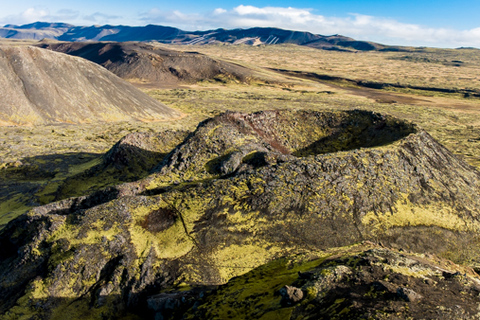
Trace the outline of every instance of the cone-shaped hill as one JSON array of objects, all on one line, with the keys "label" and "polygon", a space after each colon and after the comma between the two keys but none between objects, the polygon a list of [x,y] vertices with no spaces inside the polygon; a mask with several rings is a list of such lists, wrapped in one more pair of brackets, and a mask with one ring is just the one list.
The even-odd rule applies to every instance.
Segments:
[{"label": "cone-shaped hill", "polygon": [[0,233],[0,296],[9,298],[1,300],[0,312],[9,311],[11,315],[37,313],[53,318],[69,312],[83,318],[101,314],[105,317],[114,317],[125,311],[147,313],[149,297],[185,284],[209,285],[222,284],[232,278],[280,257],[301,254],[313,257],[326,254],[323,250],[371,240],[399,249],[438,254],[460,262],[474,262],[478,254],[480,222],[480,173],[452,154],[429,135],[414,125],[392,117],[364,111],[325,112],[303,111],[264,111],[252,114],[226,113],[203,122],[162,160],[144,179],[95,192],[87,196],[67,199],[36,208],[9,223]]},{"label": "cone-shaped hill", "polygon": [[99,64],[123,79],[139,81],[162,86],[176,84],[180,82],[194,82],[202,80],[216,79],[225,81],[229,79],[244,82],[253,77],[253,71],[235,64],[213,59],[202,54],[191,52],[181,52],[158,47],[143,43],[133,42],[87,42],[61,42],[55,43],[40,44],[41,47],[75,56],[84,58]]},{"label": "cone-shaped hill", "polygon": [[0,46],[0,124],[8,125],[17,124],[41,124],[61,122],[76,123],[103,121],[136,120],[158,120],[178,117],[179,113],[171,109],[150,97],[123,80],[96,64],[79,58],[34,47]]}]

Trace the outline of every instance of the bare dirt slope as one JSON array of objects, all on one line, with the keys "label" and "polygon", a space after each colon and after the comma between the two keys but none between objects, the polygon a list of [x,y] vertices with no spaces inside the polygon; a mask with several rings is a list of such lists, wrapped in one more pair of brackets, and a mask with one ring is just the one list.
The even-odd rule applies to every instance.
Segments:
[{"label": "bare dirt slope", "polygon": [[71,123],[80,123],[102,121],[135,120],[155,120],[176,118],[180,114],[138,90],[128,83],[101,67],[83,59],[34,47],[24,47],[0,46],[0,125],[12,125],[41,124],[62,122]]},{"label": "bare dirt slope", "polygon": [[81,57],[94,62],[103,66],[123,79],[134,80],[140,80],[141,82],[154,84],[158,86],[167,86],[184,82],[194,82],[215,79],[221,81],[232,80],[242,82],[248,81],[253,75],[253,71],[239,65],[225,62],[194,52],[182,52],[161,48],[147,44],[135,42],[116,43],[108,42],[83,43],[79,42],[62,42],[58,43],[42,43],[40,46],[51,50]]}]

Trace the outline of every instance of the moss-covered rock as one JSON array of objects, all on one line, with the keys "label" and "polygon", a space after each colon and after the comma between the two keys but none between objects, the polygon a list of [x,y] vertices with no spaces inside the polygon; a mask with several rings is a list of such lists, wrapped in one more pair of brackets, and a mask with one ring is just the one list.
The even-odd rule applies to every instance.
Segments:
[{"label": "moss-covered rock", "polygon": [[[85,196],[67,199],[34,209],[6,226],[0,233],[0,296],[9,297],[0,304],[0,311],[13,318],[27,313],[51,318],[61,313],[70,312],[94,319],[127,316],[129,311],[152,318],[155,309],[148,309],[148,305],[157,306],[157,313],[172,297],[161,296],[157,302],[151,298],[174,289],[192,286],[218,285],[278,258],[300,254],[320,258],[328,248],[351,245],[367,239],[416,252],[430,252],[459,261],[473,263],[478,256],[480,200],[480,173],[460,160],[416,126],[391,117],[363,111],[333,112],[291,111],[266,111],[253,114],[227,113],[201,123],[196,130],[162,159],[145,179],[97,191]],[[335,267],[321,269],[332,276],[333,282],[348,278],[350,273]],[[273,310],[264,319],[294,315],[297,309]],[[322,283],[304,290],[308,299],[323,292]],[[349,310],[330,307],[342,314]],[[344,302],[339,300],[332,305],[344,306]],[[312,310],[324,310],[315,304]],[[196,294],[184,298],[195,300]]]},{"label": "moss-covered rock", "polygon": [[159,133],[145,132],[137,132],[128,134],[115,144],[108,152],[104,154],[99,164],[96,165],[65,180],[58,188],[55,192],[55,200],[59,200],[71,197],[88,194],[100,189],[119,184],[138,180],[148,175],[151,170],[174,148],[188,136],[188,131],[174,131],[168,130]]},{"label": "moss-covered rock", "polygon": [[[306,261],[275,260],[230,281],[216,290],[207,292],[204,298],[197,298],[196,304],[186,311],[179,309],[172,319],[363,319],[477,319],[480,315],[477,307],[480,279],[476,273],[469,269],[431,255],[421,255],[403,252],[381,247],[372,243],[364,243],[350,248],[336,248],[326,251],[323,258]],[[285,288],[294,288],[301,293],[302,298],[295,302],[285,303],[282,294]]]}]

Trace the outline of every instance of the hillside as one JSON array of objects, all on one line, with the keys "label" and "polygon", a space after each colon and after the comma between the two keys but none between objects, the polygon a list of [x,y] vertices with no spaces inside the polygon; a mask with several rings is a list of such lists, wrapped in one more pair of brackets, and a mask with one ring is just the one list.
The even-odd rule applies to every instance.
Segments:
[{"label": "hillside", "polygon": [[[289,319],[294,320],[367,319],[475,319],[477,313],[475,309],[478,292],[479,276],[471,269],[462,267],[432,255],[420,255],[409,252],[394,250],[364,241],[361,245],[327,250],[311,261],[299,256],[275,260],[234,279],[214,290],[206,288],[180,292],[166,292],[148,298],[148,307],[169,319]],[[169,310],[168,305],[176,302],[180,307]]]},{"label": "hillside", "polygon": [[80,123],[104,121],[135,120],[158,120],[176,118],[180,114],[146,95],[128,83],[98,65],[79,58],[34,47],[0,46],[0,53],[0,110],[0,125],[17,125],[59,123]]},{"label": "hillside", "polygon": [[0,38],[21,39],[29,39],[40,40],[46,38],[50,39],[54,39],[62,35],[74,26],[72,25],[61,23],[51,23],[35,22],[37,23],[28,24],[20,26],[14,25],[6,25],[2,28],[0,28]]},{"label": "hillside", "polygon": [[[158,162],[150,164],[150,175],[138,181],[108,187],[77,198],[70,198],[38,207],[10,222],[0,232],[0,296],[9,297],[1,302],[0,311],[10,317],[28,315],[54,319],[69,314],[77,318],[116,318],[133,313],[145,318],[164,316],[183,301],[181,294],[195,294],[195,287],[203,290],[232,281],[231,285],[243,281],[242,288],[248,287],[249,276],[233,279],[257,267],[265,282],[302,287],[312,307],[300,304],[293,311],[285,300],[281,306],[276,285],[262,286],[266,291],[240,299],[235,312],[252,311],[250,302],[266,303],[260,295],[274,300],[272,308],[256,308],[261,311],[284,312],[300,317],[314,311],[313,318],[323,311],[353,312],[368,315],[377,301],[386,301],[382,310],[390,315],[421,316],[422,309],[404,305],[424,296],[429,305],[435,302],[428,292],[441,296],[444,287],[454,297],[463,292],[457,300],[442,300],[440,305],[455,318],[457,311],[473,318],[476,311],[470,308],[477,291],[478,277],[474,272],[438,259],[405,258],[399,251],[427,252],[474,265],[478,248],[480,173],[452,154],[416,125],[393,117],[367,111],[339,111],[277,110],[252,113],[229,112],[201,122],[195,130]],[[136,135],[126,139],[104,157],[105,165],[136,166],[136,149],[143,158],[147,153],[137,147],[163,152],[162,147],[154,148],[150,144],[166,145],[167,136]],[[223,296],[219,293],[204,301],[204,307],[192,311],[191,317],[215,318],[228,314],[229,309],[214,309],[219,300],[234,299],[235,294]],[[355,244],[367,240],[378,242],[397,250],[331,249]],[[92,171],[92,176],[78,176],[67,181],[73,186],[99,174]],[[427,278],[441,286],[429,289],[422,285]],[[394,269],[389,280],[381,265]],[[279,276],[292,271],[286,278],[269,280],[270,276]],[[356,296],[338,295],[353,288]],[[329,290],[336,299],[323,299]],[[278,262],[280,257],[290,257],[290,262]],[[321,264],[331,255],[339,257]],[[169,300],[168,293],[180,297]]]},{"label": "hillside", "polygon": [[326,36],[300,31],[285,30],[277,28],[273,28],[225,29],[221,29],[202,31],[186,31],[176,28],[156,25],[138,26],[139,27],[106,25],[100,26],[74,26],[57,23],[47,23],[37,22],[37,23],[21,26],[8,25],[0,29],[0,37],[15,39],[40,39],[45,38],[63,41],[113,41],[117,42],[138,41],[157,41],[162,43],[191,45],[196,44],[200,45],[209,44],[239,44],[254,45],[293,44],[309,46],[315,48],[329,50],[350,51],[354,50],[368,51],[377,50],[408,51],[412,48],[384,45],[365,41],[361,41],[339,35]]},{"label": "hillside", "polygon": [[181,52],[157,47],[147,44],[132,42],[113,43],[109,42],[63,42],[59,43],[42,43],[38,45],[43,48],[72,55],[81,57],[101,65],[121,78],[160,86],[166,86],[183,82],[192,83],[203,80],[212,80],[225,81],[229,80],[241,82],[246,82],[254,77],[254,72],[242,66],[213,59],[205,55],[192,52]]}]

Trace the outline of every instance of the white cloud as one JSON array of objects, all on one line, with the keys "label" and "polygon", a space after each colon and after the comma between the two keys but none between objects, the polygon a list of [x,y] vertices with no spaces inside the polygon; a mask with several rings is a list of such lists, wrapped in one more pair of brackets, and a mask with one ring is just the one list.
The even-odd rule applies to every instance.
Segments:
[{"label": "white cloud", "polygon": [[226,11],[228,10],[226,10],[222,8],[218,8],[214,10],[213,13],[215,15],[220,15],[228,12]]},{"label": "white cloud", "polygon": [[27,9],[23,12],[19,14],[15,15],[10,15],[5,17],[0,20],[2,23],[15,24],[19,25],[26,24],[39,21],[46,22],[63,22],[73,20],[79,16],[79,12],[74,10],[64,9],[60,10],[53,14],[51,14],[47,7],[31,7]]},{"label": "white cloud", "polygon": [[83,19],[87,21],[90,21],[94,23],[101,24],[106,24],[111,23],[112,20],[117,20],[122,18],[122,17],[114,15],[110,15],[98,12],[95,12],[95,13],[88,15],[83,16]]},{"label": "white cloud", "polygon": [[468,30],[460,30],[437,28],[430,28],[422,25],[403,23],[396,20],[353,13],[345,17],[328,17],[316,14],[311,9],[276,7],[260,7],[241,5],[229,10],[219,8],[205,14],[186,14],[179,11],[163,11],[159,9],[153,9],[141,16],[141,20],[149,23],[166,24],[189,30],[223,28],[275,27],[310,32],[323,35],[340,34],[362,40],[374,41],[389,44],[436,46],[450,47],[467,46],[473,46],[480,47],[480,28]]},{"label": "white cloud", "polygon": [[21,14],[22,19],[26,20],[24,21],[32,22],[41,20],[48,16],[49,14],[48,10],[41,8],[29,8]]}]

